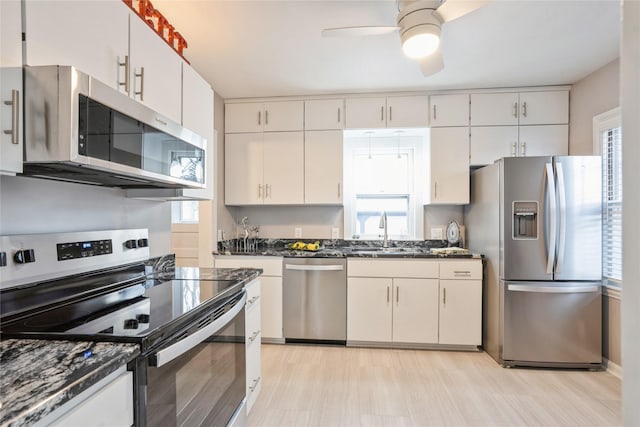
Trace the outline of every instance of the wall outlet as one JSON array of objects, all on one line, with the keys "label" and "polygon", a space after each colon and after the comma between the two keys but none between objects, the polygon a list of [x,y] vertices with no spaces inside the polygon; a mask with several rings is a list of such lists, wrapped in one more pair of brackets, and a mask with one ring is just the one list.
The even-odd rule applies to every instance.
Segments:
[{"label": "wall outlet", "polygon": [[339,239],[339,228],[335,227],[334,226],[331,230],[331,238],[334,239]]},{"label": "wall outlet", "polygon": [[430,229],[430,239],[435,240],[444,240],[444,232],[442,227],[434,227]]},{"label": "wall outlet", "polygon": [[302,238],[302,228],[300,227],[295,227],[294,230],[294,238]]}]

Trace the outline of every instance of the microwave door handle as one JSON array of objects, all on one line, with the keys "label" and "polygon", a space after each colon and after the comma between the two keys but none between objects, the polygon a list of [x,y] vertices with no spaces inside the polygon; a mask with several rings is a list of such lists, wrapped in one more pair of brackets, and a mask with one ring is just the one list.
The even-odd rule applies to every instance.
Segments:
[{"label": "microwave door handle", "polygon": [[554,173],[552,163],[546,163],[546,187],[548,194],[548,205],[545,214],[548,218],[549,226],[547,244],[547,263],[546,274],[553,274],[555,257],[556,238],[557,232],[556,225],[556,197]]},{"label": "microwave door handle", "polygon": [[560,272],[564,261],[566,238],[566,198],[565,183],[562,164],[558,162],[556,164],[556,172],[558,187],[559,222],[558,232],[558,247],[556,265],[556,273]]},{"label": "microwave door handle", "polygon": [[247,299],[245,292],[240,301],[237,302],[232,309],[211,323],[185,338],[159,351],[149,359],[152,367],[160,367],[179,357],[195,347],[211,336],[223,329],[239,312],[243,310]]}]

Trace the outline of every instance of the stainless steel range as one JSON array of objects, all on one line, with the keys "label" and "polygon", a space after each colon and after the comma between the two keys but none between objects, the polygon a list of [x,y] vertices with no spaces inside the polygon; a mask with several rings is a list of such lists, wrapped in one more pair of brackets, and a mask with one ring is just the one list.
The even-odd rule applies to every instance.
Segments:
[{"label": "stainless steel range", "polygon": [[174,268],[173,255],[149,260],[149,242],[147,229],[37,235],[2,236],[0,242],[0,332],[3,337],[131,342],[140,344],[141,354],[128,368],[133,371],[135,383],[135,426],[159,426],[242,425],[245,421],[245,330],[244,307],[246,299],[244,283],[205,269]]}]

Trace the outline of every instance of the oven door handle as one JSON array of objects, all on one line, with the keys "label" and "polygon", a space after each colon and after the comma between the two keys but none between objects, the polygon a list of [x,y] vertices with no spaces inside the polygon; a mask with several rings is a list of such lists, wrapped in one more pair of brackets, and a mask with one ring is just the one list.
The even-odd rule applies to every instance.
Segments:
[{"label": "oven door handle", "polygon": [[211,336],[223,329],[240,311],[244,310],[244,306],[247,300],[246,293],[243,292],[242,298],[234,305],[232,309],[211,323],[195,332],[184,339],[157,352],[149,358],[149,365],[155,367],[160,367],[179,357],[195,347]]}]

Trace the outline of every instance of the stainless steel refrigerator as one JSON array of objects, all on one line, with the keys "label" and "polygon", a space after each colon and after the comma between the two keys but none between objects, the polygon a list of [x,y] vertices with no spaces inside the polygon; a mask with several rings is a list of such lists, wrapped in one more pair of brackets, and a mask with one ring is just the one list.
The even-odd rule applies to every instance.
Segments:
[{"label": "stainless steel refrigerator", "polygon": [[464,210],[469,248],[486,256],[485,285],[483,300],[483,347],[502,366],[526,366],[598,368],[601,364],[602,319],[601,286],[601,159],[597,156],[564,156],[560,157],[533,157],[503,158],[488,166],[475,170],[471,179],[471,204]]}]

